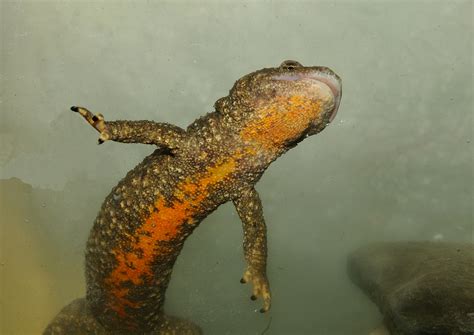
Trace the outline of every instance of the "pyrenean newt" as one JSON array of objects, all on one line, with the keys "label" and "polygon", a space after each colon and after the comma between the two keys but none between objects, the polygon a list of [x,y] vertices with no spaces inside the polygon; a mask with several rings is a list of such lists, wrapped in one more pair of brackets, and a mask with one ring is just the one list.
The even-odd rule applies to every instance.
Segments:
[{"label": "pyrenean newt", "polygon": [[215,111],[197,119],[186,130],[170,124],[150,121],[106,121],[101,114],[94,114],[82,107],[71,107],[73,111],[78,113],[100,133],[99,144],[108,141],[151,144],[159,147],[124,177],[105,199],[92,228],[86,249],[86,269],[87,293],[85,299],[79,299],[64,308],[46,329],[45,334],[200,334],[200,328],[188,321],[166,315],[163,309],[166,291],[174,264],[186,239],[207,215],[213,212],[219,205],[232,201],[243,224],[244,235],[243,246],[247,267],[240,282],[250,282],[253,287],[252,299],[261,298],[263,302],[262,313],[270,309],[271,297],[266,271],[267,250],[265,225],[260,198],[254,186],[270,163],[308,136],[322,131],[333,119],[338,109],[341,97],[341,79],[327,67],[305,67],[295,61],[285,61],[279,67],[262,69],[244,76],[235,83],[228,95],[215,102]]}]

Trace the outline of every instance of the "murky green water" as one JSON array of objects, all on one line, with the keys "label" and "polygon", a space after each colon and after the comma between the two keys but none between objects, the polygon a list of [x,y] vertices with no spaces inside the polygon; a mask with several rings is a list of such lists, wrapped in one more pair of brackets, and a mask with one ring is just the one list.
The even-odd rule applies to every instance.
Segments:
[{"label": "murky green water", "polygon": [[83,105],[102,113],[109,119],[153,119],[183,126],[212,109],[213,102],[225,94],[237,78],[254,70],[279,65],[283,59],[295,59],[306,65],[327,65],[343,78],[344,94],[337,118],[324,132],[301,143],[271,166],[257,186],[263,201],[269,240],[269,274],[273,295],[273,308],[266,316],[255,311],[261,306],[249,300],[250,288],[238,284],[244,265],[241,248],[242,231],[233,206],[225,205],[208,217],[188,241],[176,265],[167,297],[167,310],[197,322],[207,334],[367,334],[381,322],[381,315],[364,294],[350,282],[345,271],[346,254],[367,242],[385,240],[435,240],[468,242],[473,240],[472,9],[472,1],[336,1],[257,1],[253,2],[231,1],[113,1],[95,2],[73,1],[1,1],[0,193],[1,225],[0,268],[0,333],[5,334],[38,334],[64,305],[84,294],[83,253],[86,239],[102,200],[119,179],[153,149],[147,146],[112,143],[96,146],[96,133],[69,111],[69,105]]}]

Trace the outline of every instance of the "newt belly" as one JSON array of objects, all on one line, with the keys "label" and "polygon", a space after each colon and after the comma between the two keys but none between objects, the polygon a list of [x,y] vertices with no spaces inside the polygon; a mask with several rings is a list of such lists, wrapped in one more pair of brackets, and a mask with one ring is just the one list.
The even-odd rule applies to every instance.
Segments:
[{"label": "newt belly", "polygon": [[129,299],[128,294],[132,286],[149,286],[154,284],[152,280],[155,275],[153,268],[153,263],[158,256],[165,257],[177,253],[170,245],[162,242],[182,239],[184,225],[192,226],[198,224],[196,217],[202,215],[202,204],[210,195],[210,189],[230,178],[236,167],[238,155],[218,162],[215,166],[207,168],[205,172],[189,176],[182,182],[177,185],[171,202],[161,196],[157,198],[153,206],[150,206],[149,214],[142,218],[142,225],[125,241],[126,247],[121,243],[112,250],[117,264],[105,280],[105,284],[110,287],[110,293],[113,297],[110,302],[109,307],[115,311],[122,319],[127,317],[126,307],[135,309],[140,307],[140,301],[133,301]]},{"label": "newt belly", "polygon": [[82,334],[200,334],[199,328],[188,321],[166,315],[163,309],[166,291],[175,261],[186,239],[205,217],[225,202],[232,201],[243,224],[244,235],[243,248],[247,265],[241,283],[251,282],[253,289],[252,299],[262,298],[262,312],[269,311],[271,302],[270,288],[266,272],[267,247],[266,228],[261,201],[254,186],[271,163],[306,137],[320,132],[333,120],[340,103],[341,93],[341,79],[326,67],[305,67],[294,61],[285,61],[279,67],[263,69],[246,75],[237,81],[227,96],[218,100],[215,105],[215,111],[196,120],[185,130],[169,124],[150,121],[105,121],[101,114],[93,114],[83,107],[71,107],[100,133],[99,144],[108,141],[151,144],[159,148],[136,167],[114,188],[103,204],[89,236],[86,251],[86,298],[75,301],[64,309],[46,329],[45,334],[70,334],[79,329]]}]

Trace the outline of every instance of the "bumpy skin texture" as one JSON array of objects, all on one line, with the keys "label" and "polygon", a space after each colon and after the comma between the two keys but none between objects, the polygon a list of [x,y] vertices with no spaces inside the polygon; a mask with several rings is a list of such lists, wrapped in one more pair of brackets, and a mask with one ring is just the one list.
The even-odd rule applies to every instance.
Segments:
[{"label": "bumpy skin texture", "polygon": [[175,334],[199,332],[189,322],[165,316],[163,308],[165,295],[175,261],[186,239],[204,218],[225,202],[232,200],[243,223],[244,235],[244,251],[247,267],[241,281],[253,283],[252,299],[263,298],[262,313],[270,308],[270,291],[266,271],[267,248],[266,243],[266,229],[260,200],[254,186],[270,163],[307,136],[321,131],[332,119],[337,111],[341,94],[341,81],[331,70],[321,67],[304,67],[294,61],[285,61],[279,67],[260,70],[247,75],[238,80],[227,96],[218,100],[215,105],[215,111],[198,119],[185,130],[168,124],[145,121],[105,121],[102,115],[94,115],[83,107],[72,107],[73,111],[80,113],[100,134],[99,143],[109,140],[120,142],[154,144],[159,148],[127,174],[111,192],[104,202],[93,226],[86,248],[86,267],[87,293],[85,301],[74,302],[82,307],[70,308],[69,317],[60,314],[47,329],[46,334],[70,334],[76,320],[84,320],[94,316],[94,322],[102,327],[105,333],[141,334],[146,333]]}]

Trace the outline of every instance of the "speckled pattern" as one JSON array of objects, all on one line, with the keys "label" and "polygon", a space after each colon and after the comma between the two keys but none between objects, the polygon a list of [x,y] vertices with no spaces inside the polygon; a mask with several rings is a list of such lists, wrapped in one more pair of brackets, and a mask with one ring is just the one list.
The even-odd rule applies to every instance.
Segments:
[{"label": "speckled pattern", "polygon": [[120,142],[154,144],[159,148],[132,170],[112,190],[103,203],[90,234],[86,250],[86,268],[87,294],[85,299],[78,300],[66,307],[46,329],[45,334],[71,334],[81,328],[85,334],[200,334],[199,328],[187,321],[167,316],[163,309],[165,294],[175,261],[186,239],[204,218],[225,202],[232,200],[243,223],[244,235],[244,252],[247,265],[241,283],[250,282],[253,286],[252,299],[262,298],[262,313],[270,309],[271,297],[266,271],[266,231],[261,202],[254,186],[270,163],[308,136],[320,132],[333,118],[338,108],[341,95],[341,80],[330,69],[322,67],[305,67],[294,61],[285,61],[279,67],[263,69],[249,74],[238,80],[227,96],[218,100],[215,105],[215,111],[196,120],[185,130],[169,124],[146,121],[105,121],[101,114],[94,115],[83,107],[71,107],[100,133],[99,144],[109,140]]}]

